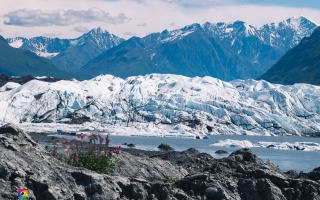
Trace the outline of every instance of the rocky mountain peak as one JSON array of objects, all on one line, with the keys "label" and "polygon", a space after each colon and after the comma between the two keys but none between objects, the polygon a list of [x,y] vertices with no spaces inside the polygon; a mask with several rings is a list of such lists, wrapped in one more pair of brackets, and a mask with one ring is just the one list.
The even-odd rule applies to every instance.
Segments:
[{"label": "rocky mountain peak", "polygon": [[307,18],[303,16],[294,16],[290,18],[289,18],[286,20],[285,21],[286,23],[294,25],[298,25],[299,27],[299,25],[310,24],[316,24],[316,23]]},{"label": "rocky mountain peak", "polygon": [[76,39],[72,40],[74,45],[78,45],[82,46],[83,45],[89,41],[96,45],[102,50],[106,50],[112,47],[117,45],[123,41],[125,40],[123,39],[122,39],[112,34],[111,34],[106,30],[100,27],[90,30],[88,33],[83,34],[83,35]]},{"label": "rocky mountain peak", "polygon": [[201,25],[197,23],[193,23],[195,24],[188,25],[182,28],[181,30],[184,31],[195,31],[201,29],[202,29]]},{"label": "rocky mountain peak", "polygon": [[110,33],[105,29],[101,27],[97,27],[99,28],[95,28],[89,31],[87,34],[94,35],[110,35]]}]

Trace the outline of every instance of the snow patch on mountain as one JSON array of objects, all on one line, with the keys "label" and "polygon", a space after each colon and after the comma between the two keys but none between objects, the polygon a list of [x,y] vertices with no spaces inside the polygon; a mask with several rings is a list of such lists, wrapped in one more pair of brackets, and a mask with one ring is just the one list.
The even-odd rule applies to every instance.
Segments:
[{"label": "snow patch on mountain", "polygon": [[23,45],[23,41],[20,39],[14,39],[16,40],[12,40],[9,44],[11,46],[15,48],[19,48]]},{"label": "snow patch on mountain", "polygon": [[153,57],[157,54],[153,53],[151,54],[150,55],[150,60],[153,60]]},{"label": "snow patch on mountain", "polygon": [[47,58],[51,58],[58,55],[60,53],[55,53],[41,52],[37,52],[37,55],[43,57]]},{"label": "snow patch on mountain", "polygon": [[177,39],[181,39],[186,36],[194,32],[195,31],[187,31],[177,30],[173,30],[175,31],[171,31],[168,36],[164,39],[161,40],[162,43],[169,42]]}]

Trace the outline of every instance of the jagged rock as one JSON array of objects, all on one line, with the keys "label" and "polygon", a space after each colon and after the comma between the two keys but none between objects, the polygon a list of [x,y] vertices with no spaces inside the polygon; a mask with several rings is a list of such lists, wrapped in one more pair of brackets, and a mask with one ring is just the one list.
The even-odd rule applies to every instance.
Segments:
[{"label": "jagged rock", "polygon": [[38,78],[30,75],[26,76],[21,76],[19,77],[15,76],[11,77],[5,74],[0,74],[0,87],[1,87],[7,83],[10,82],[12,82],[20,84],[24,84],[34,79],[43,81],[48,82],[54,82],[62,80],[62,79],[59,78],[47,77]]},{"label": "jagged rock", "polygon": [[125,149],[120,158],[124,163],[120,174],[105,175],[96,173],[92,171],[67,165],[55,159],[41,146],[33,141],[30,136],[13,124],[8,124],[0,128],[0,199],[15,199],[19,188],[24,187],[28,190],[29,197],[34,199],[67,200],[131,199],[188,199],[213,199],[217,200],[228,199],[266,200],[277,199],[281,200],[290,199],[320,199],[320,186],[319,179],[320,167],[309,173],[283,172],[270,161],[265,163],[249,149],[241,149],[222,159],[215,159],[208,154],[202,153],[192,148],[182,152],[170,151],[146,151],[129,148]]},{"label": "jagged rock", "polygon": [[[171,175],[177,178],[181,178],[187,174],[187,171],[182,168],[177,168],[168,161],[163,160],[159,158],[148,159],[147,157],[139,156],[135,156],[124,152],[121,159],[125,161],[121,176],[110,176],[96,173],[82,168],[78,168],[64,164],[52,157],[43,147],[32,140],[29,135],[24,132],[15,125],[8,124],[0,128],[0,199],[15,199],[18,189],[22,187],[27,188],[30,198],[41,199],[100,199],[119,199],[123,198],[136,199],[144,199],[149,196],[149,191],[152,190],[150,179],[161,181]],[[143,164],[139,172],[139,178],[131,178],[136,170],[136,166],[131,164],[136,162]],[[158,194],[156,198],[160,199]],[[11,146],[15,148],[7,148]]]},{"label": "jagged rock", "polygon": [[126,147],[135,147],[135,145],[131,143],[126,145],[128,146]]},{"label": "jagged rock", "polygon": [[159,145],[158,148],[165,151],[169,151],[174,150],[172,147],[166,144],[163,144],[163,143]]},{"label": "jagged rock", "polygon": [[228,152],[224,150],[218,150],[214,153],[219,154],[228,154]]},{"label": "jagged rock", "polygon": [[124,165],[122,166],[121,173],[124,176],[134,178],[142,178],[149,181],[160,181],[166,179],[168,176],[176,178],[181,178],[188,174],[188,171],[181,167],[175,167],[170,161],[162,159],[159,157],[150,157],[146,155],[142,154],[136,154],[137,156],[124,152],[120,158]]}]

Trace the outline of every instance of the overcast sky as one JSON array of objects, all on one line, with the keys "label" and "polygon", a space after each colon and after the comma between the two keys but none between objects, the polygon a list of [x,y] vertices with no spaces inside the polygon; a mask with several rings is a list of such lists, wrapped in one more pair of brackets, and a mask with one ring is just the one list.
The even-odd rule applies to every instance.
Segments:
[{"label": "overcast sky", "polygon": [[153,32],[160,32],[166,29],[169,30],[177,29],[189,24],[209,22],[213,23],[222,22],[229,22],[239,20],[244,21],[256,27],[262,26],[263,24],[282,21],[293,16],[304,16],[317,23],[320,24],[320,0],[308,0],[304,1],[300,0],[1,0],[0,11],[0,35],[6,38],[19,36],[28,37],[41,36],[65,38],[75,38],[94,28],[101,27],[118,36],[127,39],[133,36],[137,36],[142,37]]}]

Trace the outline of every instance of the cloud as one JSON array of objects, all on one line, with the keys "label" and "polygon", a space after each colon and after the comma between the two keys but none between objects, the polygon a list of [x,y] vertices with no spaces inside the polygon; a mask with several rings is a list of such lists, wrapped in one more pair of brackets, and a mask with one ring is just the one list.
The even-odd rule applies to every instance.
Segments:
[{"label": "cloud", "polygon": [[148,25],[145,23],[141,23],[143,24],[138,24],[135,26],[143,26],[144,27]]},{"label": "cloud", "polygon": [[75,32],[85,33],[89,32],[89,29],[83,26],[78,26],[74,28],[71,30],[77,31]]},{"label": "cloud", "polygon": [[134,36],[137,34],[135,33],[130,32],[126,32],[124,33],[123,34],[123,35]]},{"label": "cloud", "polygon": [[122,24],[127,22],[132,19],[127,17],[122,13],[118,14],[118,16],[113,17],[108,13],[98,8],[89,8],[91,9],[78,11],[70,9],[68,10],[57,10],[47,11],[43,12],[43,11],[39,9],[35,10],[30,10],[22,9],[10,12],[2,16],[5,18],[4,25],[12,25],[30,27],[45,27],[54,25],[59,26],[65,26],[72,25],[77,23],[96,22],[96,21],[105,22],[111,24]]},{"label": "cloud", "polygon": [[187,6],[198,6],[215,5],[219,5],[237,2],[237,0],[159,0],[163,2],[170,3],[181,4]]},{"label": "cloud", "polygon": [[56,37],[62,34],[60,33],[44,33],[44,36],[49,37]]}]

